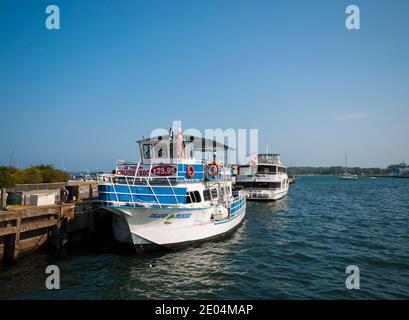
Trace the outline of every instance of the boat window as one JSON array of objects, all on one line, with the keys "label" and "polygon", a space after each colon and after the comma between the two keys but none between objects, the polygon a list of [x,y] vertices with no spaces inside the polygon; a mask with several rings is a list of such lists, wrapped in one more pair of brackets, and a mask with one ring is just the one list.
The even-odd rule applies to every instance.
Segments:
[{"label": "boat window", "polygon": [[194,195],[195,195],[196,202],[199,202],[197,203],[201,202],[201,196],[199,192],[200,191],[194,191]]},{"label": "boat window", "polygon": [[213,188],[212,187],[211,192],[212,199],[217,199],[218,196],[217,189]]},{"label": "boat window", "polygon": [[195,192],[187,192],[186,197],[186,202],[187,204],[192,203],[197,203],[201,202],[201,197],[199,192],[197,191],[193,191]]},{"label": "boat window", "polygon": [[257,171],[258,174],[269,174],[276,173],[276,166],[269,166],[259,165]]},{"label": "boat window", "polygon": [[251,174],[251,171],[249,166],[240,166],[238,169],[238,173],[242,175],[247,175]]},{"label": "boat window", "polygon": [[186,203],[195,203],[196,201],[196,200],[195,196],[193,192],[187,192],[186,199]]},{"label": "boat window", "polygon": [[278,167],[278,171],[281,173],[285,173],[286,171],[287,170],[283,167]]},{"label": "boat window", "polygon": [[223,185],[220,189],[220,196],[223,197],[224,195],[224,189]]},{"label": "boat window", "polygon": [[150,159],[151,157],[151,145],[149,144],[144,144],[143,147],[143,153],[144,159]]},{"label": "boat window", "polygon": [[241,182],[236,184],[236,187],[251,188],[259,188],[276,189],[280,189],[281,187],[281,182]]},{"label": "boat window", "polygon": [[162,142],[159,142],[161,143],[158,143],[153,147],[155,158],[159,158],[157,159],[164,158],[168,158],[168,146],[166,143]]},{"label": "boat window", "polygon": [[209,189],[207,189],[203,191],[204,200],[207,201],[211,200],[211,194]]}]

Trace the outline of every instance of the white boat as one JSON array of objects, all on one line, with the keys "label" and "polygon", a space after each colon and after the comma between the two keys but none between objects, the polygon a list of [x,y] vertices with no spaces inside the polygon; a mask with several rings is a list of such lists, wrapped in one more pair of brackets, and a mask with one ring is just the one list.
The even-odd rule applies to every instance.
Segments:
[{"label": "white boat", "polygon": [[345,165],[344,172],[340,177],[341,180],[356,180],[358,179],[358,175],[356,174],[352,174],[347,171],[347,156],[345,153]]},{"label": "white boat", "polygon": [[238,167],[238,174],[236,178],[236,189],[243,191],[247,199],[247,200],[262,201],[273,201],[281,199],[287,195],[289,186],[289,181],[286,169],[282,164],[279,154],[272,154],[267,152],[263,154],[253,155],[253,159],[249,165],[243,165]]},{"label": "white boat", "polygon": [[392,177],[405,178],[409,178],[409,167],[406,163],[402,161],[398,166],[390,166],[393,167],[389,169],[389,175]]},{"label": "white boat", "polygon": [[[173,134],[140,140],[141,160],[137,163],[118,162],[114,173],[98,175],[98,182],[99,199],[102,206],[114,214],[113,228],[116,241],[133,244],[138,250],[157,246],[172,247],[197,241],[201,241],[221,236],[232,231],[239,226],[245,216],[246,206],[246,198],[241,192],[232,192],[231,168],[223,162],[215,162],[218,150],[228,151],[228,146],[211,140],[190,136],[183,136],[180,128],[175,138]],[[211,153],[214,161],[196,160],[194,155],[197,150]]]}]

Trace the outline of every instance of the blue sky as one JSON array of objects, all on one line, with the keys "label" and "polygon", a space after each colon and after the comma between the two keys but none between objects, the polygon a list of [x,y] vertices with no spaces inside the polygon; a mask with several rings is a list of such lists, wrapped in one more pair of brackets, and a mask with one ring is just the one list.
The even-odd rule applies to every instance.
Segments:
[{"label": "blue sky", "polygon": [[[43,1],[1,0],[0,5],[0,166],[9,164],[13,144],[17,145],[16,157],[20,167],[42,163],[51,163],[60,168],[62,159],[67,170],[109,170],[118,158],[137,158],[136,140],[156,128],[168,128],[173,120],[181,120],[184,128],[259,128],[260,147],[267,143],[273,151],[281,153],[286,165],[341,165],[347,152],[350,166],[384,166],[404,160],[409,161],[409,1],[337,1],[252,1],[248,0],[164,1]],[[359,5],[361,12],[361,30],[349,32],[345,27],[345,8],[350,4]],[[61,17],[61,30],[45,29],[45,7],[50,4],[59,5]]]}]

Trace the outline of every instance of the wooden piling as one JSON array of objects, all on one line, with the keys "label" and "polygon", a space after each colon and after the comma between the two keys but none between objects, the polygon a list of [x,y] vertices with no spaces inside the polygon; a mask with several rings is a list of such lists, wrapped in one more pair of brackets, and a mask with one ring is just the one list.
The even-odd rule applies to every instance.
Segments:
[{"label": "wooden piling", "polygon": [[7,205],[7,189],[5,188],[1,188],[0,197],[0,209],[5,209]]}]

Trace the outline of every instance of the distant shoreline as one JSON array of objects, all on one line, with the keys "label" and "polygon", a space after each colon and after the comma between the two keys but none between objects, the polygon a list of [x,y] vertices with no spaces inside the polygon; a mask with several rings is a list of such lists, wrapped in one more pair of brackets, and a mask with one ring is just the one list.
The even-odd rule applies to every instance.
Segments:
[{"label": "distant shoreline", "polygon": [[[330,177],[339,177],[342,175],[324,174],[296,174],[291,176],[296,177],[321,177],[325,176]],[[389,178],[407,178],[409,177],[396,176],[385,174],[371,174],[369,175],[360,175],[360,177],[372,177]]]}]

